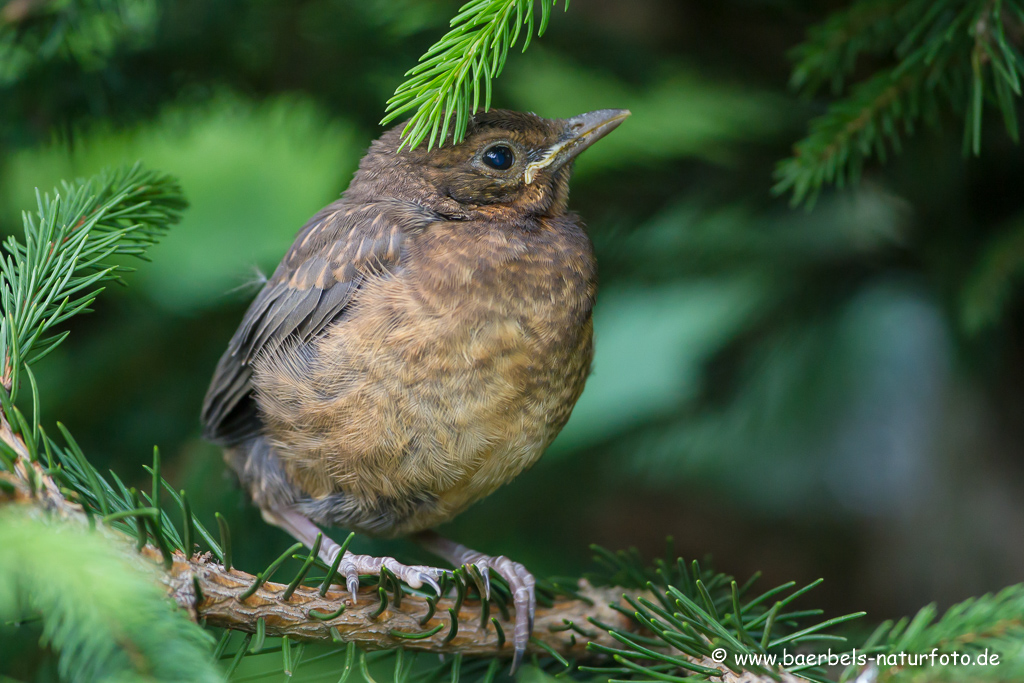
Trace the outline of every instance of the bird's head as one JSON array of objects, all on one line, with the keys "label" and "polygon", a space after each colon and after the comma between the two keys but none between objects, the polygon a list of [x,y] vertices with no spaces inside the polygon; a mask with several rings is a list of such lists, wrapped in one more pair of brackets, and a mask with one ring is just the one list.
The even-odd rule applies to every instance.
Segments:
[{"label": "bird's head", "polygon": [[372,145],[349,192],[359,185],[359,191],[411,200],[444,214],[455,216],[488,215],[511,217],[518,215],[558,215],[566,210],[572,162],[582,151],[617,127],[631,113],[627,110],[609,110],[594,111],[567,119],[545,119],[534,114],[503,110],[491,110],[471,117],[464,140],[452,145],[449,136],[445,145],[428,149],[426,144],[409,151],[407,146],[400,151],[402,125],[390,130]]}]

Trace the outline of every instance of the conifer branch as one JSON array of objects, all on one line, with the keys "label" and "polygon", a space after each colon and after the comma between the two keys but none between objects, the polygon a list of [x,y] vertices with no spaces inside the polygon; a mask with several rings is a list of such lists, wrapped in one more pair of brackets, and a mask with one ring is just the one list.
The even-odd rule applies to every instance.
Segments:
[{"label": "conifer branch", "polygon": [[915,5],[915,0],[858,0],[846,8],[835,11],[823,22],[810,28],[806,40],[789,52],[794,64],[790,84],[794,89],[807,96],[815,94],[823,85],[829,84],[832,93],[838,95],[845,87],[846,79],[855,69],[859,59],[865,55],[883,55],[904,37],[908,28],[905,24],[909,6]]},{"label": "conifer branch", "polygon": [[900,150],[902,133],[911,133],[923,102],[918,89],[925,76],[915,72],[897,76],[888,69],[858,86],[850,97],[831,106],[826,114],[810,122],[810,134],[795,145],[793,156],[779,163],[776,170],[775,193],[792,192],[794,205],[806,199],[812,200],[825,183],[841,187],[858,181],[865,161],[873,155],[884,161],[887,155],[887,146]]},{"label": "conifer branch", "polygon": [[[287,600],[283,596],[290,586],[266,581],[236,569],[226,569],[210,551],[187,558],[181,551],[167,552],[177,537],[169,536],[141,546],[141,556],[166,567],[158,573],[171,598],[190,613],[194,620],[233,631],[284,637],[296,642],[323,641],[346,642],[358,645],[361,651],[383,649],[457,654],[449,666],[462,667],[462,656],[504,658],[512,653],[503,636],[513,625],[501,605],[466,598],[465,594],[437,599],[408,590],[400,604],[381,587],[363,586],[358,605],[344,592],[297,585]],[[659,599],[652,578],[661,577],[684,586],[683,591],[670,586],[677,600],[700,590],[713,614],[724,599],[735,603],[741,593],[722,575],[678,562],[675,568],[662,562],[653,568],[643,568],[636,554],[599,551],[610,573],[606,580],[634,588],[597,588],[584,581],[574,590],[561,589],[550,606],[539,606],[530,650],[556,664],[592,663],[602,667],[609,656],[617,662],[627,657],[634,670],[665,681],[665,664],[647,660],[653,650],[686,664],[670,668],[685,675],[699,670],[726,682],[767,683],[779,679],[775,672],[724,666],[709,658],[722,636],[734,643],[727,621],[710,617],[698,608],[698,631],[683,631],[652,646],[640,632],[654,623],[646,608]],[[79,506],[66,501],[51,472],[71,473],[62,467],[47,469],[31,457],[22,437],[9,428],[0,428],[0,442],[17,458],[10,472],[0,472],[0,501],[45,508],[63,522],[82,528],[94,525],[120,541],[121,552],[131,554],[133,526],[118,512],[97,520],[95,491],[85,498],[94,503]],[[792,588],[789,584],[752,599],[740,611],[752,622],[765,613],[765,599]],[[108,487],[108,508],[135,514],[115,491]],[[86,479],[79,473],[67,479],[71,493],[83,493]],[[50,446],[61,465],[73,464],[54,442]],[[621,649],[620,643],[648,643],[639,650]],[[783,605],[807,591],[803,588],[776,605]],[[94,472],[90,486],[100,486],[100,475]],[[795,683],[795,678],[782,671],[785,683]],[[788,631],[784,614],[776,626]],[[0,413],[0,427],[6,423]]]},{"label": "conifer branch", "polygon": [[[287,600],[282,597],[288,586],[283,583],[264,582],[249,598],[239,599],[257,578],[238,569],[226,570],[208,554],[187,558],[176,552],[173,565],[163,579],[178,603],[192,610],[210,625],[256,634],[258,620],[265,620],[267,636],[287,636],[297,641],[355,642],[363,650],[402,649],[436,653],[508,658],[512,656],[511,642],[502,642],[499,632],[511,633],[515,622],[493,607],[486,616],[479,600],[456,605],[455,597],[430,598],[417,594],[406,594],[398,606],[392,599],[377,617],[380,604],[377,586],[362,586],[357,604],[341,585],[321,596],[316,587],[299,585]],[[564,657],[585,660],[604,659],[603,654],[587,648],[587,641],[563,627],[565,620],[588,625],[593,618],[627,631],[634,628],[626,617],[609,605],[624,604],[622,589],[593,587],[584,581],[578,588],[579,598],[559,597],[549,606],[538,606],[531,653],[546,655],[550,648]],[[617,643],[608,633],[596,634],[594,641],[610,647]],[[458,607],[458,624],[455,637],[448,639],[452,629],[450,611]],[[151,546],[145,553],[157,560],[160,554]],[[199,587],[202,597],[196,597],[195,586]],[[500,627],[493,625],[490,612]]]},{"label": "conifer branch", "polygon": [[794,146],[794,156],[777,164],[775,193],[792,192],[793,202],[812,201],[824,185],[856,180],[866,159],[875,157],[884,162],[889,150],[900,151],[901,136],[912,134],[921,119],[937,125],[943,110],[964,117],[964,154],[980,155],[985,102],[994,104],[1001,114],[1008,134],[1015,143],[1019,139],[1017,103],[1023,93],[1024,59],[1019,46],[1024,34],[1024,0],[860,0],[811,30],[807,41],[792,52],[796,62],[790,83],[808,96],[830,82],[836,95],[842,92],[861,55],[869,54],[884,58],[895,57],[895,64],[878,68],[811,122],[809,134]]},{"label": "conifer branch", "polygon": [[[496,609],[491,617],[484,602],[407,594],[398,606],[393,599],[381,611],[378,587],[363,586],[357,605],[344,590],[329,590],[323,597],[316,587],[299,585],[286,601],[283,597],[287,584],[262,582],[254,592],[249,590],[260,578],[235,569],[227,570],[209,552],[188,557],[176,550],[170,567],[157,574],[171,598],[197,621],[213,626],[264,636],[286,637],[293,642],[328,642],[357,644],[361,651],[400,650],[458,655],[452,666],[464,656],[505,659],[513,653],[501,634],[512,631],[513,621]],[[565,662],[602,664],[612,652],[629,653],[618,648],[632,633],[641,643],[643,623],[627,616],[639,600],[650,604],[655,597],[646,590],[592,586],[584,579],[571,596],[557,597],[551,606],[539,606],[529,652]],[[0,508],[34,506],[49,498],[44,507],[57,512],[61,521],[85,529],[89,524],[85,510],[64,500],[47,473],[34,464],[17,472],[34,471],[35,485],[20,475],[0,471]],[[791,674],[728,668],[708,657],[714,642],[708,638],[699,652],[680,651],[670,640],[655,648],[666,656],[687,662],[681,673],[703,670],[725,683],[795,683],[799,679]],[[157,571],[165,552],[149,543],[140,552]],[[106,533],[120,539],[121,554],[131,554],[130,539],[108,527]],[[636,665],[641,672],[652,665],[658,675],[658,662],[643,662]],[[451,614],[457,614],[457,628],[452,629]]]},{"label": "conifer branch", "polygon": [[66,183],[51,193],[37,195],[37,213],[24,212],[24,244],[11,235],[2,245],[6,254],[0,261],[0,358],[3,364],[0,382],[15,401],[22,371],[54,350],[66,338],[66,334],[49,334],[53,328],[77,314],[87,312],[106,281],[116,280],[130,268],[108,262],[111,257],[128,255],[144,258],[145,251],[178,220],[186,205],[176,182],[164,175],[146,171],[138,164],[113,171],[106,171],[89,180]]},{"label": "conifer branch", "polygon": [[[509,49],[516,45],[521,32],[525,33],[523,52],[528,48],[535,29],[535,0],[469,0],[450,22],[451,29],[420,58],[419,64],[406,73],[407,80],[400,85],[388,101],[382,126],[415,109],[403,131],[403,146],[416,147],[429,137],[428,149],[446,142],[452,120],[451,139],[455,144],[463,139],[470,116],[481,106],[481,87],[483,91],[483,110],[490,109],[491,83],[503,70]],[[536,31],[538,38],[544,34],[557,0],[539,0],[540,16]],[[569,2],[565,0],[564,6],[567,11]]]}]

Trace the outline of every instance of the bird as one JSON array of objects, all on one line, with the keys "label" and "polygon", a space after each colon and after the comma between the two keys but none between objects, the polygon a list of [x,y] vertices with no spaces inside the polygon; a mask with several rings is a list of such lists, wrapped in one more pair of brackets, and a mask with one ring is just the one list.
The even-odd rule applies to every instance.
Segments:
[{"label": "bird", "polygon": [[[508,581],[514,606],[513,672],[523,658],[532,629],[536,601],[534,577],[523,565],[504,556],[488,556],[432,531],[534,464],[565,425],[591,371],[597,276],[593,247],[580,217],[568,210],[569,182],[576,156],[620,125],[631,112],[609,108],[562,119],[492,108],[472,114],[459,141],[450,130],[439,145],[406,145],[401,124],[374,140],[342,197],[319,211],[298,232],[290,249],[251,303],[215,369],[201,412],[204,438],[222,447],[225,460],[265,519],[312,548],[320,536],[319,558],[332,565],[342,548],[319,527],[339,527],[382,538],[407,536],[455,567],[475,567],[484,593],[489,595],[491,570]],[[450,570],[345,551],[337,570],[356,601],[360,575],[379,575],[385,567],[414,589],[428,584],[435,592]]]}]

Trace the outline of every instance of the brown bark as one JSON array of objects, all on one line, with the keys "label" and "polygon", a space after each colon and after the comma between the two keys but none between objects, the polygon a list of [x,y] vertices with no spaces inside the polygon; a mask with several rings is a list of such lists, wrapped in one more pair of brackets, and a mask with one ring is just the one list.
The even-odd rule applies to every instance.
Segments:
[{"label": "brown bark", "polygon": [[[378,617],[372,615],[379,610],[380,602],[375,591],[367,588],[360,590],[358,602],[354,604],[350,595],[334,586],[321,598],[318,589],[299,586],[287,601],[280,599],[286,585],[267,582],[245,601],[237,599],[252,583],[255,577],[235,569],[227,571],[207,555],[186,559],[176,552],[174,563],[165,580],[178,604],[195,605],[196,613],[209,624],[254,633],[258,619],[265,619],[266,634],[308,641],[336,639],[355,642],[365,650],[389,649],[398,646],[413,650],[488,656],[512,656],[511,642],[498,646],[499,636],[489,617],[482,627],[480,603],[464,603],[459,611],[457,634],[450,640],[446,640],[451,628],[448,609],[454,606],[453,600],[442,597],[432,618],[422,627],[419,622],[428,612],[427,600],[406,594],[397,608],[392,600]],[[580,587],[580,594],[592,600],[593,606],[583,600],[559,599],[550,607],[537,607],[534,637],[566,657],[582,659],[594,655],[585,649],[587,639],[565,628],[566,619],[593,635],[590,639],[612,646],[616,641],[588,621],[591,617],[618,628],[629,629],[631,621],[608,605],[622,599],[622,589],[592,587],[584,582]],[[504,619],[495,607],[488,614],[496,619],[510,639],[514,623]],[[434,635],[419,639],[404,638],[395,634],[420,635],[441,625],[441,629]],[[345,610],[336,618],[324,620],[311,616],[311,612],[327,615],[334,614],[343,603]],[[193,577],[198,581],[203,599],[196,603]],[[543,648],[531,644],[531,652],[543,653]],[[158,551],[146,550],[157,556]]]}]

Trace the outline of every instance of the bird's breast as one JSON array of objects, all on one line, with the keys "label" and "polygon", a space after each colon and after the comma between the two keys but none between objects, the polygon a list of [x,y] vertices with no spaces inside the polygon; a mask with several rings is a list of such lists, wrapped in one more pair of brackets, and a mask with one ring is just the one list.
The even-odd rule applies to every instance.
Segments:
[{"label": "bird's breast", "polygon": [[407,533],[443,522],[533,464],[562,427],[582,389],[592,358],[591,310],[596,290],[593,258],[589,241],[574,220],[538,225],[533,232],[507,232],[478,225],[444,224],[410,240],[398,271],[364,282],[349,311],[308,348],[292,349],[257,372],[258,398],[268,431],[290,475],[303,490],[317,498],[343,493],[351,510],[349,525],[359,529],[359,515],[380,519],[380,501],[421,501],[379,529],[365,529],[387,534]]}]

